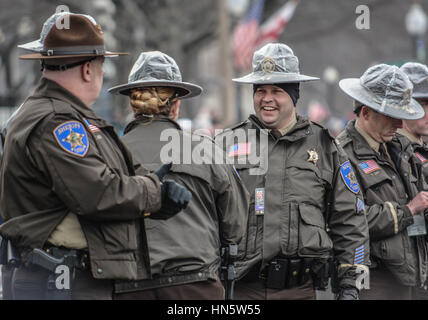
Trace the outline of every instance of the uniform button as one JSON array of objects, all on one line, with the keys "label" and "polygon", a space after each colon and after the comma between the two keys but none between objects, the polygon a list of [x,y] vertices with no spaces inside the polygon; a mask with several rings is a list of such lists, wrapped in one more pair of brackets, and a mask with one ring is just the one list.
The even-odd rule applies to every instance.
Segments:
[{"label": "uniform button", "polygon": [[202,273],[198,273],[198,275],[201,279],[202,276]]},{"label": "uniform button", "polygon": [[397,177],[394,175],[393,174],[391,178],[394,179]]},{"label": "uniform button", "polygon": [[98,268],[97,271],[97,273],[101,274],[103,271],[101,268]]},{"label": "uniform button", "polygon": [[306,132],[306,135],[309,135],[310,133],[310,131],[308,129]]},{"label": "uniform button", "polygon": [[171,277],[169,277],[168,280],[169,283],[173,283],[171,282],[173,281]]},{"label": "uniform button", "polygon": [[406,178],[408,174],[406,173],[404,173],[404,175]]}]

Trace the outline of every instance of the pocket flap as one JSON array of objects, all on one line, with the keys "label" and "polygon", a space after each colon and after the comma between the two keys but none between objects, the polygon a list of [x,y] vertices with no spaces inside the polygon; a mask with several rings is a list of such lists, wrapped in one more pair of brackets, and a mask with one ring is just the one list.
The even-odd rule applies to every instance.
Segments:
[{"label": "pocket flap", "polygon": [[318,208],[314,206],[301,203],[299,206],[300,217],[306,224],[315,226],[319,227],[323,229],[325,228],[325,221],[324,217]]}]

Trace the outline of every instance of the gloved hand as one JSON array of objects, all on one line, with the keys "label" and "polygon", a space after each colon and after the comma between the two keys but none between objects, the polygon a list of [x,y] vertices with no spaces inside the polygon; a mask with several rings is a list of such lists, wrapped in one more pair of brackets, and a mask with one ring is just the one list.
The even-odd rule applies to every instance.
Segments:
[{"label": "gloved hand", "polygon": [[[182,210],[186,208],[188,204],[192,197],[191,193],[188,189],[172,180],[167,179],[162,182],[161,191],[161,208],[159,211],[152,213],[149,217],[153,219],[169,219]],[[165,175],[169,171],[171,167],[171,163],[164,165],[154,173],[158,176],[161,181]]]},{"label": "gloved hand", "polygon": [[337,300],[359,300],[359,293],[358,289],[354,287],[349,286],[347,287],[343,287],[339,289],[339,294],[338,292]]}]

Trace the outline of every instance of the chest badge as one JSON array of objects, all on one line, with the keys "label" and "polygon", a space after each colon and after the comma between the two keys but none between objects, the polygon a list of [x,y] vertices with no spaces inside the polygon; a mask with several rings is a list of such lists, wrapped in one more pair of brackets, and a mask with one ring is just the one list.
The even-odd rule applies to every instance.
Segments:
[{"label": "chest badge", "polygon": [[316,164],[319,159],[318,153],[314,150],[307,150],[308,154],[309,154],[309,158],[307,160],[308,162],[312,162],[315,166]]}]

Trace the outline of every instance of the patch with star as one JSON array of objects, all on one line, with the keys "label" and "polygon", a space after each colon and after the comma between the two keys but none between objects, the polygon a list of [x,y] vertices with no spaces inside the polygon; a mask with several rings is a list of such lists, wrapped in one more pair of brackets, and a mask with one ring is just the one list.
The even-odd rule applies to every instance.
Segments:
[{"label": "patch with star", "polygon": [[77,121],[67,121],[58,126],[54,129],[53,133],[57,141],[61,148],[70,153],[81,157],[85,156],[88,150],[89,146],[89,142],[88,137],[83,124]]},{"label": "patch with star", "polygon": [[340,170],[341,176],[345,184],[350,191],[356,194],[359,193],[360,189],[355,173],[351,164],[349,160],[345,162],[340,166]]}]

